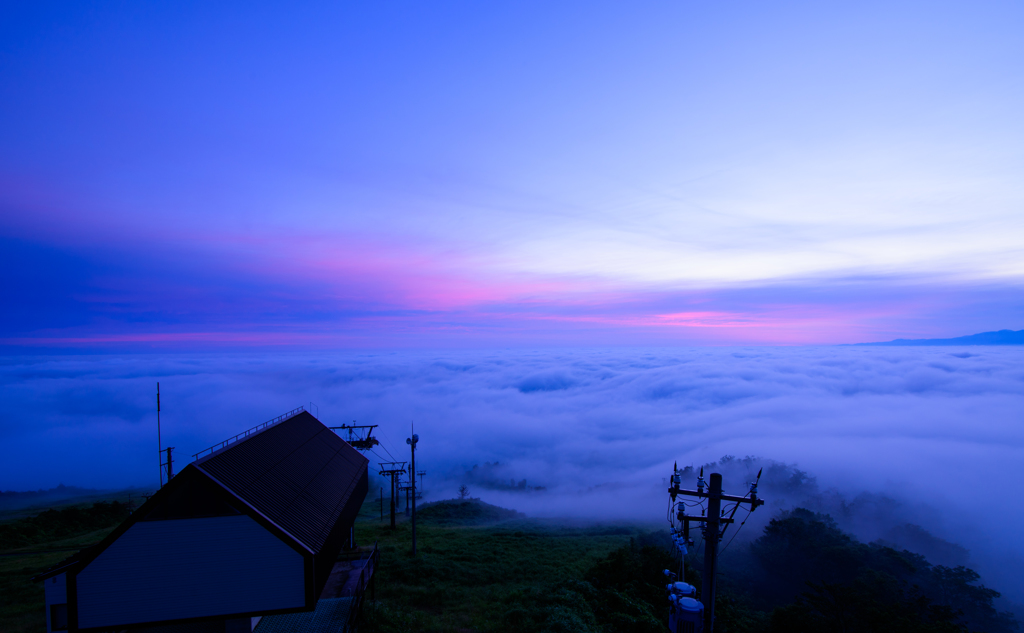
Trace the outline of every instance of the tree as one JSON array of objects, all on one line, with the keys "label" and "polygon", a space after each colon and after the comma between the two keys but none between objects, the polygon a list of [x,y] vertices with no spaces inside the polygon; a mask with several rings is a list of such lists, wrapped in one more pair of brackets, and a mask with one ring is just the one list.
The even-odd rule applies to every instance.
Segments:
[{"label": "tree", "polygon": [[459,499],[467,499],[469,496],[469,488],[464,484],[460,486],[459,491]]}]

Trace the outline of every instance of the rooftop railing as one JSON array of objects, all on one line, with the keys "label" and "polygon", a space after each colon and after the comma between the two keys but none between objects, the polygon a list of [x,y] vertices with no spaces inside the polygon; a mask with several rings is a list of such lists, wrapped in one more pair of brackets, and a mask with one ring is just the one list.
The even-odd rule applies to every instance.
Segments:
[{"label": "rooftop railing", "polygon": [[244,439],[271,426],[273,426],[290,418],[304,411],[305,407],[301,406],[288,412],[247,430],[197,453],[193,455],[194,461],[207,454],[211,454],[228,446]]}]

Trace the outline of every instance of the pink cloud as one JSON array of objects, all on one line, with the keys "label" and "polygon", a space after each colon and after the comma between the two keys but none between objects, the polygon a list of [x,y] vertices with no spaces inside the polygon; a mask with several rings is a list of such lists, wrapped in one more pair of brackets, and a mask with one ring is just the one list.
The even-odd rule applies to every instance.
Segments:
[{"label": "pink cloud", "polygon": [[[568,344],[821,344],[949,334],[949,322],[964,323],[952,335],[984,330],[994,304],[1010,315],[1017,287],[975,290],[881,280],[841,283],[822,279],[763,287],[692,289],[615,284],[603,279],[516,274],[492,264],[453,243],[445,245],[404,237],[325,231],[317,234],[290,229],[233,227],[150,221],[145,214],[72,213],[83,208],[38,187],[2,182],[0,187],[20,201],[22,214],[3,219],[5,233],[73,252],[84,262],[98,262],[72,298],[82,311],[75,324],[9,335],[2,344],[22,346],[181,346],[192,345],[326,347],[473,343],[498,346],[507,341]],[[984,307],[963,315],[974,300]],[[989,329],[1008,326],[995,321]]]}]

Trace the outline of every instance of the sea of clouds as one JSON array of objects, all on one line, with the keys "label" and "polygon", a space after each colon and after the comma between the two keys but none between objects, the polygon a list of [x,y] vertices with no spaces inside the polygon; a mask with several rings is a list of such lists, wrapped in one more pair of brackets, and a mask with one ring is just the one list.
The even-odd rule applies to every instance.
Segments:
[{"label": "sea of clouds", "polygon": [[680,467],[715,462],[729,493],[744,494],[756,468],[767,465],[775,478],[761,490],[769,505],[751,518],[750,538],[774,512],[805,504],[841,517],[841,525],[868,540],[891,537],[905,522],[924,526],[934,536],[963,546],[986,580],[1018,601],[1024,601],[1024,548],[1017,534],[1024,512],[1015,494],[1024,476],[1024,349],[1008,347],[922,348],[785,348],[601,349],[597,350],[13,357],[0,359],[0,490],[46,488],[61,484],[107,488],[154,484],[157,478],[155,392],[161,382],[163,444],[175,446],[179,469],[199,450],[302,404],[329,424],[379,424],[380,459],[406,460],[411,422],[421,438],[416,469],[424,470],[427,499],[451,497],[465,483],[473,496],[536,516],[663,522],[667,503],[665,487],[675,461]]}]

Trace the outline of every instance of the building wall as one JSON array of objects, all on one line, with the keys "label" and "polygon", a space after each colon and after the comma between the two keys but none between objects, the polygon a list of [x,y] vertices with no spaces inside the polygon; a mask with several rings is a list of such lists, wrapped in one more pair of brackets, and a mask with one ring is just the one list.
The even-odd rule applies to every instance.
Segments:
[{"label": "building wall", "polygon": [[[62,573],[47,579],[43,580],[46,606],[46,611],[47,633],[54,631],[53,627],[57,624],[51,621],[52,606],[65,605],[65,615],[67,602],[66,591],[66,575]],[[67,630],[63,629],[58,628],[58,630]]]},{"label": "building wall", "polygon": [[303,607],[305,603],[304,559],[301,555],[246,515],[219,517],[137,522],[78,574],[76,580],[79,628],[101,627]]}]

